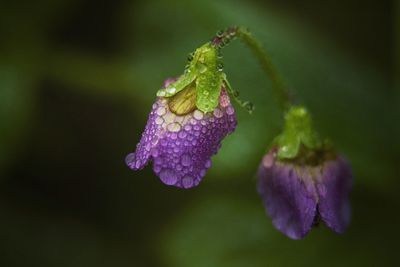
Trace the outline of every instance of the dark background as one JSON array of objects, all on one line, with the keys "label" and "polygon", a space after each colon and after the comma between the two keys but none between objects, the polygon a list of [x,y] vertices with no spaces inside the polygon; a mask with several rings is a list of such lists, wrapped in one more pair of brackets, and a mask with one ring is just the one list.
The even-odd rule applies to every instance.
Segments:
[{"label": "dark background", "polygon": [[[399,219],[399,114],[396,65],[399,5],[397,1],[318,1],[314,0],[226,1],[147,1],[41,0],[1,2],[0,7],[0,266],[317,266],[395,266],[398,261]],[[241,96],[255,103],[256,111],[252,116],[237,107],[239,125],[235,133],[227,138],[200,187],[189,190],[171,188],[161,183],[148,167],[139,172],[132,172],[124,164],[124,156],[133,150],[140,137],[156,92],[165,78],[178,75],[183,71],[187,54],[211,38],[216,31],[231,25],[247,25],[263,43],[294,93],[313,113],[318,131],[332,139],[336,146],[352,163],[355,182],[352,194],[353,221],[345,235],[337,235],[322,226],[315,229],[303,241],[292,241],[273,229],[255,189],[255,171],[268,144],[280,130],[281,118],[267,79],[248,50],[237,41],[224,50],[225,70],[233,86],[241,91]]]}]

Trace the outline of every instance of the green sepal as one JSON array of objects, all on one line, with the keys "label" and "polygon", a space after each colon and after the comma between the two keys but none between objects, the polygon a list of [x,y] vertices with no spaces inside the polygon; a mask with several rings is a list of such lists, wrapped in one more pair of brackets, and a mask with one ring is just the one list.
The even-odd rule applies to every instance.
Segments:
[{"label": "green sepal", "polygon": [[211,112],[218,106],[221,89],[222,81],[223,80],[222,69],[219,68],[220,62],[218,55],[219,52],[217,47],[210,44],[212,43],[207,43],[197,50],[196,51],[194,56],[194,60],[197,60],[196,64],[197,74],[198,76],[196,80],[196,105],[198,109],[204,112]]},{"label": "green sepal", "polygon": [[275,139],[274,144],[278,145],[279,150],[277,155],[279,159],[292,159],[296,158],[299,154],[302,146],[310,150],[317,150],[322,147],[322,143],[312,125],[312,120],[310,115],[308,111],[304,107],[300,106],[293,106],[288,111],[285,116],[285,123],[283,132]]},{"label": "green sepal", "polygon": [[165,88],[158,90],[157,95],[157,96],[162,97],[170,97],[176,94],[181,91],[193,82],[196,78],[196,73],[191,71],[189,70],[191,69],[187,69],[185,73],[179,77],[177,81],[176,81]]},{"label": "green sepal", "polygon": [[157,92],[157,96],[164,97],[169,97],[173,96],[189,86],[194,82],[196,87],[196,107],[203,112],[211,112],[218,106],[220,93],[223,80],[223,74],[219,57],[219,48],[214,46],[210,43],[206,43],[206,44],[197,49],[191,56],[191,60],[186,69],[183,75],[179,77],[177,81],[169,85],[168,87],[161,89]]}]

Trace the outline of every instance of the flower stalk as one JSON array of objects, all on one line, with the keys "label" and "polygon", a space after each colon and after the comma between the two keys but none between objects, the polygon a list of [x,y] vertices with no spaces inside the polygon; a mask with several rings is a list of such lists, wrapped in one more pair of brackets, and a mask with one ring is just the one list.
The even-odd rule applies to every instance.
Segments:
[{"label": "flower stalk", "polygon": [[290,108],[291,104],[290,96],[285,83],[272,63],[270,57],[263,48],[260,42],[253,36],[249,30],[243,27],[230,27],[223,31],[219,31],[216,36],[212,40],[212,42],[215,46],[222,47],[229,43],[232,39],[239,38],[253,53],[253,54],[258,60],[262,68],[265,73],[270,79],[272,84],[272,88],[275,96],[282,110],[286,111]]}]

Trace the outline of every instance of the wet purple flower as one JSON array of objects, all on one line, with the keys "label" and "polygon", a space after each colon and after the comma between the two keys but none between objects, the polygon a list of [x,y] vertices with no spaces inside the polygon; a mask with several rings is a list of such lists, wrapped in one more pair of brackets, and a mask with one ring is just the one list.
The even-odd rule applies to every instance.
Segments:
[{"label": "wet purple flower", "polygon": [[340,156],[336,156],[332,153],[326,152],[315,157],[312,161],[306,160],[304,157],[299,160],[279,160],[277,157],[278,148],[273,148],[263,159],[258,172],[258,190],[268,213],[271,216],[273,225],[280,231],[293,239],[301,239],[310,231],[312,227],[322,221],[330,228],[338,233],[343,233],[347,227],[350,221],[350,206],[348,198],[352,182],[352,176],[349,164]]},{"label": "wet purple flower", "polygon": [[[190,188],[198,185],[205,174],[207,169],[211,166],[211,156],[216,154],[221,145],[221,142],[224,137],[233,132],[237,124],[234,109],[224,88],[222,88],[218,105],[212,112],[204,113],[195,107],[196,92],[195,88],[189,87],[170,98],[158,97],[151,110],[145,130],[137,147],[135,152],[127,155],[126,160],[127,165],[133,170],[137,170],[142,169],[151,159],[153,162],[153,170],[165,184],[182,188]],[[175,79],[168,79],[164,84],[165,89]]]}]

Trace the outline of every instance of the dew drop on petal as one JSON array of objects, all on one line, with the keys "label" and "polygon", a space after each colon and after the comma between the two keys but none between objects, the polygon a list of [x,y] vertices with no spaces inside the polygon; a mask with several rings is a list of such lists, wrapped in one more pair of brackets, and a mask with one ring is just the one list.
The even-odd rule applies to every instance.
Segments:
[{"label": "dew drop on petal", "polygon": [[151,151],[151,155],[154,157],[158,157],[159,153],[159,150],[155,148]]},{"label": "dew drop on petal", "polygon": [[157,125],[161,125],[164,121],[161,117],[157,117],[155,120],[155,122]]},{"label": "dew drop on petal", "polygon": [[221,118],[223,116],[223,112],[218,108],[216,108],[213,113],[216,118]]},{"label": "dew drop on petal", "polygon": [[135,153],[130,153],[126,156],[125,161],[127,165],[133,164],[132,163],[135,159]]},{"label": "dew drop on petal", "polygon": [[165,107],[161,106],[157,109],[157,112],[156,110],[157,115],[161,116],[167,113],[165,112],[167,111]]},{"label": "dew drop on petal", "polygon": [[145,146],[145,150],[149,152],[151,149],[151,143],[149,142],[147,142]]},{"label": "dew drop on petal", "polygon": [[226,113],[229,115],[233,115],[234,113],[234,108],[232,106],[228,106],[226,109]]},{"label": "dew drop on petal", "polygon": [[166,184],[169,185],[174,185],[177,181],[177,175],[175,171],[171,169],[163,169],[159,174],[160,179]]},{"label": "dew drop on petal", "polygon": [[182,186],[185,188],[189,188],[193,186],[193,178],[191,176],[187,175],[183,177],[182,180]]},{"label": "dew drop on petal", "polygon": [[169,125],[168,123],[167,129],[171,132],[176,132],[180,131],[181,127],[182,126],[178,123],[170,123]]},{"label": "dew drop on petal", "polygon": [[154,165],[153,169],[156,174],[158,174],[161,170],[161,166],[159,165]]},{"label": "dew drop on petal", "polygon": [[187,134],[185,131],[181,131],[182,132],[179,132],[178,136],[180,136],[178,137],[182,139],[186,138]]},{"label": "dew drop on petal", "polygon": [[187,154],[183,154],[181,158],[181,163],[184,167],[185,165],[186,167],[191,165],[192,161],[191,157]]},{"label": "dew drop on petal", "polygon": [[184,127],[184,128],[186,131],[190,131],[192,128],[192,126],[188,124],[187,123]]},{"label": "dew drop on petal", "polygon": [[135,166],[137,169],[140,168],[140,167],[142,163],[140,159],[138,159],[135,164]]},{"label": "dew drop on petal", "polygon": [[201,120],[203,117],[203,113],[199,110],[195,110],[193,114],[193,117],[197,120]]}]

